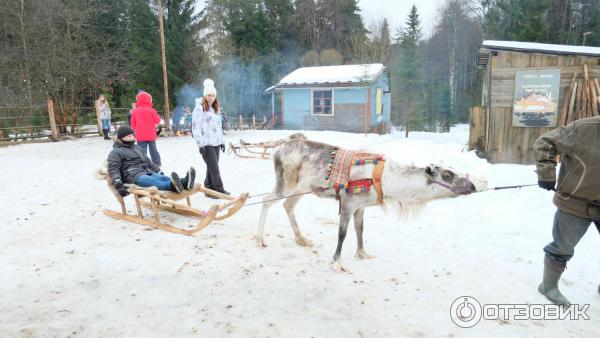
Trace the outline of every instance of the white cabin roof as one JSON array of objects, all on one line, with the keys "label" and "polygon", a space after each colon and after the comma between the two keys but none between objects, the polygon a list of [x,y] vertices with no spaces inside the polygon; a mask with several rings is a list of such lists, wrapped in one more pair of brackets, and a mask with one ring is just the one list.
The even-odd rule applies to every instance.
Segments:
[{"label": "white cabin roof", "polygon": [[371,82],[379,76],[385,68],[383,64],[365,64],[347,65],[329,66],[307,67],[298,68],[283,78],[276,86],[296,86],[320,84],[320,85],[327,84],[348,84],[366,82]]},{"label": "white cabin roof", "polygon": [[482,48],[502,50],[508,50],[528,52],[540,52],[550,54],[567,54],[571,55],[575,54],[579,55],[600,56],[600,47],[579,46],[571,45],[548,44],[528,42],[509,41],[485,40],[482,44]]}]

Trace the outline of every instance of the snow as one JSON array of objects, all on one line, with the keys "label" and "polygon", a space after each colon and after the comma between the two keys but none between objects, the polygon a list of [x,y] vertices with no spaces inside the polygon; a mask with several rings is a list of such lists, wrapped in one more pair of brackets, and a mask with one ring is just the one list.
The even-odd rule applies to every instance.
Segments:
[{"label": "snow", "polygon": [[486,40],[482,42],[482,47],[494,49],[511,49],[527,51],[552,52],[563,54],[576,54],[600,56],[600,47],[577,46],[573,45],[566,45],[548,44],[528,42],[508,41]]},{"label": "snow", "polygon": [[[253,238],[261,207],[250,205],[228,220],[215,222],[191,238],[104,217],[102,209],[120,210],[117,201],[93,175],[111,148],[110,142],[95,137],[57,143],[27,144],[0,148],[1,193],[0,264],[0,336],[205,337],[531,337],[594,337],[600,331],[600,297],[595,289],[600,281],[596,230],[591,229],[579,244],[560,285],[564,293],[575,303],[590,304],[588,321],[490,321],[482,320],[472,329],[462,329],[453,324],[448,313],[452,302],[460,296],[473,296],[482,304],[540,304],[548,302],[535,290],[541,278],[543,256],[542,247],[550,241],[553,215],[552,194],[536,187],[490,191],[429,203],[418,218],[400,222],[394,209],[368,208],[365,215],[365,249],[377,258],[362,261],[353,257],[357,245],[351,225],[342,251],[342,261],[352,273],[336,273],[328,267],[337,244],[337,202],[309,196],[302,198],[296,210],[301,231],[316,244],[311,248],[297,246],[281,203],[271,208],[265,229],[267,248],[258,248]],[[414,164],[443,163],[470,174],[488,177],[490,187],[536,183],[534,166],[501,164],[491,165],[465,150],[469,126],[460,126],[445,134],[411,133],[407,140],[401,132],[384,136],[315,131],[304,132],[309,138],[349,148],[365,148],[385,153],[388,158]],[[226,188],[236,194],[245,191],[256,194],[270,191],[275,180],[271,161],[238,158],[222,154],[221,165]],[[191,164],[201,173],[206,169],[191,137],[161,138],[158,143],[166,171],[175,170],[181,173]],[[252,142],[283,138],[295,131],[247,131],[226,133],[227,142],[241,139]],[[167,215],[166,220],[181,226],[192,225],[192,219]],[[197,195],[193,199],[194,205],[206,207],[213,201]],[[131,197],[126,202],[131,213],[134,209]]]},{"label": "snow", "polygon": [[356,65],[324,66],[314,67],[305,67],[299,68],[284,77],[276,86],[311,84],[325,84],[348,83],[359,83],[365,80],[372,81],[384,70],[384,64],[358,64]]}]

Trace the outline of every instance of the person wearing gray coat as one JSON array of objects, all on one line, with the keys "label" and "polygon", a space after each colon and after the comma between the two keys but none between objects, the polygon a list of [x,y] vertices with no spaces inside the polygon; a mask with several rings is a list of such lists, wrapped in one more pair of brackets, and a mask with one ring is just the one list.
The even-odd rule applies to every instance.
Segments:
[{"label": "person wearing gray coat", "polygon": [[[561,293],[558,287],[558,282],[565,270],[567,263],[574,255],[575,247],[593,222],[600,233],[600,116],[593,117],[577,120],[563,127],[557,128],[539,137],[534,144],[534,154],[536,163],[539,186],[544,189],[554,191],[553,201],[557,208],[554,218],[552,234],[554,240],[543,248],[545,253],[543,279],[537,290],[555,304],[569,305],[570,301]],[[560,154],[561,165],[557,181],[556,173],[557,158]]]}]

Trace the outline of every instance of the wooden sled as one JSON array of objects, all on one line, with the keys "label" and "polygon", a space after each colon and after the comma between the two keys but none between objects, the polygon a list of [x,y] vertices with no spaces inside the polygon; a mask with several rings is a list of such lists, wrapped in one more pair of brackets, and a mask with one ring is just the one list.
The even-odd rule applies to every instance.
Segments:
[{"label": "wooden sled", "polygon": [[[154,187],[144,188],[134,185],[129,185],[128,190],[135,200],[137,215],[132,215],[128,214],[125,206],[124,200],[109,182],[109,187],[121,205],[121,213],[105,209],[103,212],[105,215],[116,219],[128,221],[179,234],[188,235],[192,235],[208,226],[214,220],[222,220],[232,216],[240,210],[243,206],[248,197],[248,193],[243,193],[237,197],[232,197],[206,188],[198,184],[190,191],[186,190],[180,193],[165,191],[161,191]],[[190,229],[182,229],[160,221],[159,211],[166,211],[200,219],[199,223],[194,227]],[[221,205],[215,203],[206,211],[198,209],[192,207],[191,200],[191,196],[199,192],[202,192],[225,200],[227,202]],[[153,218],[144,218],[142,210],[142,206],[153,210]],[[186,204],[183,204],[178,201],[186,199]]]},{"label": "wooden sled", "polygon": [[[269,159],[271,154],[272,149],[278,145],[275,141],[269,141],[257,143],[249,143],[244,141],[240,138],[239,144],[234,144],[230,142],[228,154],[232,152],[237,156],[243,158]],[[249,155],[243,154],[243,150],[244,151],[250,154]]]}]

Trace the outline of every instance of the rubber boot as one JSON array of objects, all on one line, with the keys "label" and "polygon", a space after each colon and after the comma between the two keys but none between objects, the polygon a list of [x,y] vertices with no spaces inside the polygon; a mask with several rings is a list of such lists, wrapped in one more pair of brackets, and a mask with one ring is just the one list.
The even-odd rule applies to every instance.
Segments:
[{"label": "rubber boot", "polygon": [[543,279],[542,283],[538,287],[538,291],[543,295],[549,300],[555,304],[568,306],[572,303],[561,293],[558,287],[558,282],[560,278],[566,267],[566,262],[561,263],[557,262],[546,256],[544,260],[544,266]]}]

